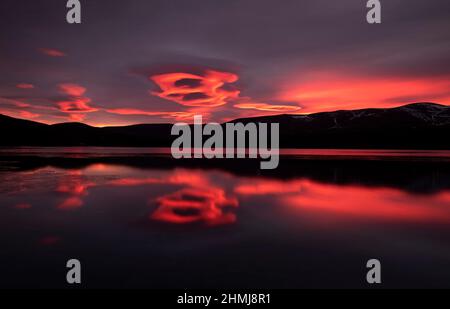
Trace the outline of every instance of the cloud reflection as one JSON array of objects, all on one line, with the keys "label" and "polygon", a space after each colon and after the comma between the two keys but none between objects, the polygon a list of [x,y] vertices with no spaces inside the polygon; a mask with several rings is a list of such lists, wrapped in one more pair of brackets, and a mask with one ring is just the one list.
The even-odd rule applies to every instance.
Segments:
[{"label": "cloud reflection", "polygon": [[[343,219],[425,223],[450,223],[450,192],[445,190],[432,194],[418,194],[391,187],[328,183],[311,180],[310,178],[296,178],[288,180],[265,177],[241,177],[218,171],[206,171],[197,169],[145,170],[102,164],[98,164],[71,171],[57,169],[56,187],[51,190],[57,193],[57,210],[76,210],[84,206],[88,195],[94,198],[101,197],[113,204],[117,202],[117,198],[129,199],[147,206],[148,220],[177,224],[202,224],[206,226],[215,226],[237,222],[236,208],[252,206],[281,209],[292,215],[304,215],[313,214],[320,217],[335,220]],[[28,209],[32,205],[18,202],[14,204],[16,209]],[[118,194],[112,200],[101,195],[106,193]],[[28,176],[36,179],[39,173],[38,169]],[[100,189],[93,194],[88,191],[94,187]],[[48,168],[44,168],[42,174],[48,173]],[[96,206],[104,206],[108,204],[96,204]],[[261,197],[265,201],[261,205]],[[25,195],[20,198],[29,198]]]},{"label": "cloud reflection", "polygon": [[181,190],[161,197],[157,199],[158,207],[156,211],[149,217],[152,219],[172,223],[181,224],[199,222],[204,222],[205,224],[214,226],[217,225],[234,223],[236,220],[236,214],[224,211],[226,207],[238,208],[238,202],[236,198],[227,197],[224,190],[216,188],[185,188]]},{"label": "cloud reflection", "polygon": [[82,198],[88,194],[88,188],[98,185],[94,182],[85,179],[80,171],[72,171],[66,176],[61,179],[56,191],[69,196],[62,201],[62,202],[58,204],[57,208],[63,210],[72,210],[77,209],[83,206],[84,202]]}]

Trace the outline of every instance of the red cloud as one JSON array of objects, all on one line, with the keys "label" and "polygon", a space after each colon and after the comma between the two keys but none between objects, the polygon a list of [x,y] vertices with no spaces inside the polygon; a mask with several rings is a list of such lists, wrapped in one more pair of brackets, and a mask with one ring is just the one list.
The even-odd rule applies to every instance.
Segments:
[{"label": "red cloud", "polygon": [[66,94],[72,96],[83,96],[87,89],[86,88],[76,84],[70,83],[65,83],[67,84],[62,84],[58,85],[59,88],[61,93]]},{"label": "red cloud", "polygon": [[33,84],[25,83],[20,83],[16,85],[17,88],[22,89],[31,89],[35,88]]},{"label": "red cloud", "polygon": [[91,102],[91,99],[86,97],[74,97],[66,101],[62,101],[58,102],[58,106],[59,106],[61,111],[69,113],[87,113],[97,111],[98,109],[91,107],[87,104]]},{"label": "red cloud", "polygon": [[12,99],[0,97],[0,103],[5,103],[3,104],[11,105],[15,107],[24,108],[30,107],[30,104],[27,103],[22,101],[22,99]]},{"label": "red cloud", "polygon": [[41,116],[42,115],[34,113],[27,111],[19,111],[19,115],[24,118],[32,119],[37,118]]},{"label": "red cloud", "polygon": [[298,102],[302,107],[302,111],[306,113],[310,113],[343,109],[355,109],[375,107],[381,108],[386,107],[392,107],[416,101],[437,101],[444,104],[450,104],[450,92],[449,94],[450,80],[448,77],[425,78],[375,78],[369,77],[348,75],[330,72],[322,73],[319,72],[305,78],[301,81],[295,81],[295,78],[283,85],[276,99],[285,102]]},{"label": "red cloud", "polygon": [[76,122],[81,122],[85,120],[86,115],[84,114],[70,114],[69,116],[69,120]]},{"label": "red cloud", "polygon": [[39,48],[38,50],[42,53],[48,56],[53,57],[63,57],[67,55],[65,53],[61,51],[56,49],[46,48]]},{"label": "red cloud", "polygon": [[8,116],[18,118],[33,119],[37,118],[41,116],[41,114],[34,113],[26,110],[20,110],[16,109],[16,107],[23,108],[27,108],[30,106],[28,105],[21,106],[17,105],[14,105],[14,108],[5,107],[0,109],[0,113]]},{"label": "red cloud", "polygon": [[98,109],[90,106],[89,104],[92,100],[90,98],[83,96],[87,89],[84,87],[77,84],[68,83],[58,85],[59,91],[69,97],[65,100],[57,102],[58,106],[61,112],[70,113],[69,118],[74,121],[83,121],[85,117],[85,113],[89,113],[93,112],[98,111]]},{"label": "red cloud", "polygon": [[298,106],[286,105],[272,105],[264,103],[240,103],[233,106],[240,109],[252,109],[261,111],[276,112],[294,112],[298,111],[302,108]]},{"label": "red cloud", "polygon": [[231,99],[235,99],[239,97],[240,91],[236,90],[229,90],[222,88],[225,84],[237,82],[238,76],[232,73],[207,70],[203,76],[186,73],[171,73],[153,76],[149,78],[158,85],[161,91],[159,92],[152,92],[152,94],[164,99],[172,101],[185,106],[202,107],[215,107],[225,105]]},{"label": "red cloud", "polygon": [[159,116],[163,118],[172,118],[178,120],[192,119],[194,117],[195,113],[187,111],[188,112],[177,112],[155,111],[149,111],[137,109],[124,108],[120,108],[118,109],[111,109],[105,110],[108,112],[114,114],[122,115],[145,116]]},{"label": "red cloud", "polygon": [[106,110],[107,112],[115,114],[124,115],[136,115],[155,116],[160,116],[161,114],[161,112],[153,111],[147,111],[138,109],[124,108],[119,108],[117,109],[110,109]]}]

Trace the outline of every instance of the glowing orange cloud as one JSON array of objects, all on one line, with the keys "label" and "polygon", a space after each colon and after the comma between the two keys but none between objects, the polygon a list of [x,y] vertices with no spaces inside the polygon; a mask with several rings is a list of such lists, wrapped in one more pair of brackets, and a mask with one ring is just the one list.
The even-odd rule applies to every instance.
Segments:
[{"label": "glowing orange cloud", "polygon": [[25,83],[20,83],[16,85],[17,88],[22,89],[31,89],[35,88],[33,84]]},{"label": "glowing orange cloud", "polygon": [[110,113],[122,115],[134,115],[153,116],[157,116],[161,115],[161,112],[153,111],[148,111],[139,109],[125,108],[120,108],[116,109],[107,109],[106,111]]},{"label": "glowing orange cloud", "polygon": [[240,103],[233,106],[240,109],[249,109],[262,111],[275,112],[290,113],[298,111],[302,108],[298,106],[286,105],[272,105],[264,103]]},{"label": "glowing orange cloud", "polygon": [[[25,110],[18,110],[15,108],[8,108],[8,107],[4,109],[0,109],[0,113],[7,115],[11,117],[16,117],[28,119],[34,119],[39,117],[42,115]],[[16,104],[12,104],[16,107],[21,108],[27,108],[31,105],[25,104],[21,104],[19,102]]]},{"label": "glowing orange cloud", "polygon": [[159,116],[163,118],[170,118],[178,120],[186,120],[193,119],[193,118],[196,114],[192,112],[187,111],[185,112],[176,112],[154,111],[149,111],[138,109],[122,108],[118,108],[120,109],[111,109],[105,110],[108,112],[114,114],[125,115],[148,116]]},{"label": "glowing orange cloud", "polygon": [[[0,110],[1,113],[14,117],[29,119],[41,118],[40,121],[47,123],[51,123],[46,116],[48,116],[44,111],[51,111],[52,113],[51,118],[67,118],[73,121],[84,121],[86,114],[98,111],[99,109],[95,108],[90,105],[92,101],[90,97],[84,96],[87,90],[85,87],[72,83],[64,83],[57,85],[59,92],[65,96],[54,104],[57,106],[48,106],[25,103],[23,98],[15,99],[4,98],[0,97],[0,103],[10,105]],[[20,89],[31,89],[35,87],[31,84],[17,84],[16,87]],[[54,111],[58,111],[67,114],[67,116],[54,115]]]},{"label": "glowing orange cloud", "polygon": [[85,114],[69,114],[69,120],[76,122],[81,122],[85,120],[86,116]]},{"label": "glowing orange cloud", "polygon": [[240,93],[238,90],[227,90],[222,87],[226,84],[233,83],[238,80],[238,76],[232,73],[207,70],[203,76],[186,73],[171,73],[153,76],[149,78],[158,85],[161,91],[159,92],[152,92],[152,94],[164,99],[186,106],[201,107],[215,107],[225,105],[229,100],[238,98]]},{"label": "glowing orange cloud", "polygon": [[59,84],[58,87],[61,93],[66,94],[70,96],[74,96],[79,97],[84,95],[87,89],[84,87],[77,84],[67,83],[65,84]]},{"label": "glowing orange cloud", "polygon": [[296,102],[303,107],[303,112],[308,113],[346,109],[375,108],[392,107],[414,102],[427,101],[434,101],[445,104],[450,104],[450,78],[429,78],[425,79],[413,78],[376,78],[345,75],[328,72],[326,73],[317,73],[312,76],[306,76],[304,81],[300,82],[291,81],[282,86],[277,99],[281,101],[290,102]]},{"label": "glowing orange cloud", "polygon": [[21,117],[29,119],[33,119],[37,118],[41,116],[42,115],[34,113],[27,111],[19,111],[20,118]]},{"label": "glowing orange cloud", "polygon": [[42,53],[48,56],[53,57],[63,57],[67,55],[65,53],[61,51],[56,49],[46,48],[39,48],[38,50]]},{"label": "glowing orange cloud", "polygon": [[26,108],[31,106],[30,104],[26,103],[21,100],[17,99],[12,99],[0,97],[0,103],[5,104],[16,107],[22,108]]},{"label": "glowing orange cloud", "polygon": [[85,87],[75,84],[67,83],[69,84],[59,84],[58,87],[60,92],[68,96],[66,100],[59,101],[57,104],[61,112],[69,113],[69,118],[74,121],[80,121],[84,120],[85,113],[89,113],[94,112],[99,110],[92,107],[88,104],[91,103],[91,99],[84,96],[87,89]]},{"label": "glowing orange cloud", "polygon": [[91,98],[80,97],[78,98],[72,98],[66,101],[62,101],[58,102],[58,106],[59,106],[61,111],[69,113],[85,113],[97,111],[98,109],[90,107],[89,104],[91,102]]}]

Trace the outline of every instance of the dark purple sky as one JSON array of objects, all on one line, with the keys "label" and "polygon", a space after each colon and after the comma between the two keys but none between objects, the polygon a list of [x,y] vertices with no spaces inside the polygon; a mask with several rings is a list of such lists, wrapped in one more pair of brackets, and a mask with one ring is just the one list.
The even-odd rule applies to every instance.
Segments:
[{"label": "dark purple sky", "polygon": [[0,7],[0,113],[45,122],[81,121],[95,125],[127,124],[145,122],[172,122],[176,120],[192,120],[193,114],[203,114],[207,120],[221,121],[239,117],[283,113],[300,113],[351,108],[395,106],[418,101],[432,101],[450,105],[450,0],[382,0],[382,25],[367,25],[365,0],[86,0],[82,0],[82,25],[69,25],[66,21],[66,0],[1,0]]}]

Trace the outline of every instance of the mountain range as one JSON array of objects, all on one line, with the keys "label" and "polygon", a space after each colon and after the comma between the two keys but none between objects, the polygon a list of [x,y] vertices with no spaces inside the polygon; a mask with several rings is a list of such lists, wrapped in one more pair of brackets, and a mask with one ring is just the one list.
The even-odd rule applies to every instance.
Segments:
[{"label": "mountain range", "polygon": [[[376,108],[315,113],[307,115],[281,115],[239,119],[232,121],[232,123],[280,123],[280,148],[349,148],[416,149],[450,149],[450,106],[433,103],[414,103],[394,108]],[[141,124],[118,127],[94,127],[80,123],[65,123],[50,125],[0,115],[0,127],[1,133],[0,146],[104,146],[127,147],[168,147],[176,137],[169,135],[173,124]]]}]

